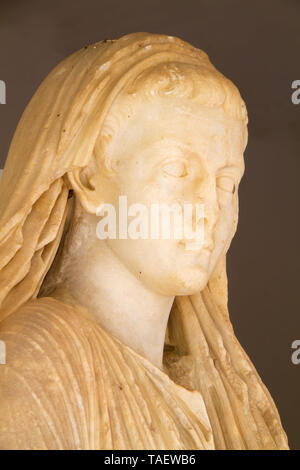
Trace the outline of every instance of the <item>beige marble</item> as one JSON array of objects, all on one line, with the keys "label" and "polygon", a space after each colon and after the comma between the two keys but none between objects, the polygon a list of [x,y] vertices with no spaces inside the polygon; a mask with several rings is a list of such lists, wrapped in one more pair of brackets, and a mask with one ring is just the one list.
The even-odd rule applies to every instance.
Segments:
[{"label": "beige marble", "polygon": [[[288,449],[287,439],[273,400],[234,334],[227,308],[226,254],[236,229],[238,217],[238,186],[244,172],[243,154],[247,141],[247,111],[238,89],[213,66],[204,52],[175,37],[145,33],[133,33],[116,40],[106,40],[79,50],[59,64],[42,83],[23,114],[11,145],[0,186],[0,338],[6,342],[7,364],[0,367],[0,449]],[[117,207],[119,195],[126,195],[129,204],[143,204],[147,209],[153,204],[204,204],[204,241],[181,239],[99,239],[96,235],[99,204],[106,203]]]}]

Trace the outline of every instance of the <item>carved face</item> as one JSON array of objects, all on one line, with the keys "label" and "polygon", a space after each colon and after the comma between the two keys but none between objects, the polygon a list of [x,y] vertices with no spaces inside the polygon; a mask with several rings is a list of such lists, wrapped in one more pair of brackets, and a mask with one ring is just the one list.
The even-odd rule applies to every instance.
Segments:
[{"label": "carved face", "polygon": [[[194,293],[204,288],[220,257],[228,248],[236,227],[238,206],[237,201],[237,189],[244,170],[243,154],[246,134],[245,125],[228,117],[222,108],[205,108],[190,100],[167,97],[158,98],[148,101],[138,99],[133,112],[120,116],[119,126],[107,148],[105,157],[113,171],[100,171],[93,177],[93,185],[99,188],[99,201],[114,205],[118,211],[118,199],[120,195],[127,196],[128,207],[132,204],[138,203],[150,208],[152,203],[171,205],[175,203],[196,205],[203,204],[204,214],[204,242],[182,239],[107,239],[108,245],[131,272],[151,289],[164,295],[182,295]],[[122,109],[122,103],[119,99],[112,110],[118,117],[118,109]]]}]

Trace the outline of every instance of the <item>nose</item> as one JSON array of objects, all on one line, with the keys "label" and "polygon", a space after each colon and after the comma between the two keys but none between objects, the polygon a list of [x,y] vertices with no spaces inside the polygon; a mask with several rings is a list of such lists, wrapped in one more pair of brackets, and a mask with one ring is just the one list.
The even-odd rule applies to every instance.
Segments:
[{"label": "nose", "polygon": [[217,222],[219,213],[219,208],[217,202],[217,201],[212,202],[210,201],[206,201],[208,202],[204,202],[204,222],[206,227],[209,232],[212,232]]},{"label": "nose", "polygon": [[211,251],[213,250],[215,244],[214,241],[214,232],[217,222],[217,216],[213,215],[212,216],[211,210],[209,214],[206,213],[204,216],[204,248]]},{"label": "nose", "polygon": [[210,178],[209,184],[204,185],[207,187],[201,188],[201,195],[198,196],[197,199],[203,206],[204,230],[204,248],[211,250],[214,248],[214,232],[216,225],[218,221],[220,211],[217,197],[216,184],[214,179]]}]

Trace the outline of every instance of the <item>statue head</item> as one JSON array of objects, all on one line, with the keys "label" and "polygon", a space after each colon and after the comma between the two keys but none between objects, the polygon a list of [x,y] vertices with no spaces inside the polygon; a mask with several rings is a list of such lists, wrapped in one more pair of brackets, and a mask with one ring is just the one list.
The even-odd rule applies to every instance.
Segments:
[{"label": "statue head", "polygon": [[[155,291],[168,295],[189,295],[201,290],[207,283],[228,248],[236,228],[238,205],[237,189],[244,170],[243,153],[247,138],[247,118],[245,106],[235,86],[213,67],[206,54],[177,38],[145,33],[135,33],[114,41],[104,41],[81,50],[66,59],[54,69],[42,84],[25,111],[12,142],[0,188],[1,220],[0,248],[4,253],[0,282],[2,309],[8,313],[19,304],[36,295],[58,249],[68,211],[68,193],[72,189],[83,210],[96,217],[97,209],[103,202],[116,206],[120,195],[126,196],[129,204],[139,203],[149,208],[151,204],[202,204],[204,211],[204,241],[181,239],[108,239],[107,243],[129,270]],[[4,285],[6,273],[13,273],[9,283]]]},{"label": "statue head", "polygon": [[[126,197],[127,206],[140,205],[148,209],[147,218],[147,233],[137,239],[128,235],[122,239],[115,233],[107,238],[107,243],[128,269],[151,289],[166,295],[190,295],[205,287],[219,260],[226,253],[236,228],[238,212],[238,186],[244,170],[243,154],[247,136],[245,107],[235,87],[216,71],[209,71],[209,60],[205,59],[200,66],[188,63],[166,62],[148,67],[127,83],[110,108],[98,137],[88,165],[70,172],[68,176],[70,184],[84,209],[94,215],[101,204],[110,204],[116,209],[117,221],[120,216],[119,196]],[[182,209],[186,203],[195,209],[197,204],[203,208],[202,218],[196,222],[194,209],[193,224],[201,224],[202,238],[168,237],[164,240],[161,231],[157,237],[151,236],[151,226],[156,220],[150,217],[153,205],[173,207],[178,204]]]}]

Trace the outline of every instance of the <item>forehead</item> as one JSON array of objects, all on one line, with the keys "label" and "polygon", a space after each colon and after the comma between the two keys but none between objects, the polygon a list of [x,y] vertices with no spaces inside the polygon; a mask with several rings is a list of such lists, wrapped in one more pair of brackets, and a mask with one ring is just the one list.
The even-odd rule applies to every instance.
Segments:
[{"label": "forehead", "polygon": [[168,98],[164,97],[156,97],[150,100],[139,100],[130,106],[118,107],[115,112],[119,111],[119,124],[118,129],[113,139],[115,148],[131,149],[135,154],[136,150],[140,153],[145,149],[165,148],[171,151],[182,150],[187,147],[191,153],[197,153],[204,157],[216,160],[220,164],[242,164],[245,142],[246,128],[245,124],[230,117],[221,106],[209,108],[189,99]]}]

